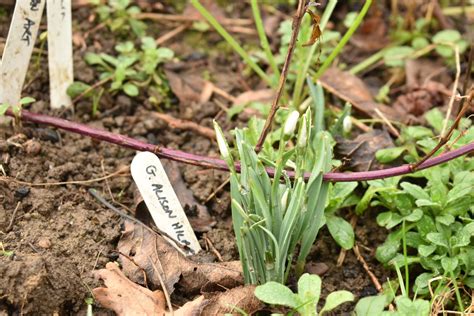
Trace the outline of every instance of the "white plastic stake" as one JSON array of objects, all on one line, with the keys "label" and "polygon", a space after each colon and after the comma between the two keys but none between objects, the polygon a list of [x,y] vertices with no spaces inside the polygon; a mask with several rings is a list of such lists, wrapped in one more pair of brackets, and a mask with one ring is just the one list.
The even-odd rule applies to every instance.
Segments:
[{"label": "white plastic stake", "polygon": [[40,23],[46,0],[17,0],[14,11],[12,20],[2,58],[2,63],[0,67],[0,103],[5,103],[11,105],[18,105],[21,98],[21,94],[31,56],[36,39]]},{"label": "white plastic stake", "polygon": [[198,241],[174,190],[158,157],[152,153],[148,152],[140,152],[134,158],[131,165],[131,173],[134,180],[157,227],[164,232],[178,244],[186,247],[186,254],[190,255],[199,252],[201,249]]},{"label": "white plastic stake", "polygon": [[73,58],[72,35],[72,27],[71,0],[47,0],[47,14],[48,36],[48,54],[50,82],[50,90],[51,108],[72,107],[72,103],[70,98],[66,92],[68,87],[73,81]]}]

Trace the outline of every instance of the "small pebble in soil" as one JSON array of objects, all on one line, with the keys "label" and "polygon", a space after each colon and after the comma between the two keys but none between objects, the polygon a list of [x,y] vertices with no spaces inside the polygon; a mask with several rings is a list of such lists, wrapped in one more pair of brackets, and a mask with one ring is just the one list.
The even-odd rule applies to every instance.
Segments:
[{"label": "small pebble in soil", "polygon": [[21,199],[25,197],[30,193],[30,189],[27,187],[20,187],[15,190],[15,197],[19,198]]},{"label": "small pebble in soil", "polygon": [[309,262],[306,266],[306,271],[311,274],[315,274],[321,276],[325,274],[329,269],[328,265],[322,262],[318,262],[314,263],[315,262]]},{"label": "small pebble in soil", "polygon": [[34,156],[39,154],[41,151],[41,144],[38,142],[34,140],[28,140],[24,145],[25,150],[27,154],[32,155]]},{"label": "small pebble in soil", "polygon": [[38,241],[37,244],[40,248],[47,249],[49,249],[50,248],[52,244],[50,240],[49,239],[45,237],[41,237]]},{"label": "small pebble in soil", "polygon": [[58,132],[50,129],[44,128],[38,128],[37,130],[39,139],[45,141],[49,141],[53,143],[59,142],[60,138]]}]

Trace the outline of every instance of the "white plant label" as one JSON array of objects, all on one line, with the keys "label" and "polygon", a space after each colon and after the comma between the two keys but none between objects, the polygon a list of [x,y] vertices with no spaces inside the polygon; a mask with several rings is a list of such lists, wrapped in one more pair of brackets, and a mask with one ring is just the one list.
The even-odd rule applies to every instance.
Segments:
[{"label": "white plant label", "polygon": [[2,63],[0,67],[0,103],[5,103],[11,105],[18,105],[21,98],[21,94],[31,56],[33,50],[46,0],[17,0],[15,6],[14,12],[2,58]]},{"label": "white plant label", "polygon": [[158,228],[179,244],[186,247],[185,251],[187,255],[195,254],[201,250],[199,243],[174,190],[158,157],[152,153],[148,152],[140,152],[134,158],[131,165],[131,174],[143,198],[154,221]]},{"label": "white plant label", "polygon": [[51,108],[72,107],[72,103],[70,98],[66,92],[68,87],[73,81],[73,58],[72,35],[72,27],[71,0],[47,0],[47,16],[48,38],[48,54],[50,82],[50,90]]}]

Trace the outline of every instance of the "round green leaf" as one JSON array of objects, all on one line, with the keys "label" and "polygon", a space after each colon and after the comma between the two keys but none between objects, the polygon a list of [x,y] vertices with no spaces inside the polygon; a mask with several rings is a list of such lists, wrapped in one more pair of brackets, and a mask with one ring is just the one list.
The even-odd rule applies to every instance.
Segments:
[{"label": "round green leaf", "polygon": [[130,83],[125,83],[127,84],[123,85],[123,91],[128,95],[134,97],[139,95],[139,91],[138,87]]},{"label": "round green leaf", "polygon": [[393,47],[386,50],[383,58],[386,65],[390,67],[402,67],[404,64],[405,59],[407,59],[414,51],[415,50],[411,47],[407,46],[396,46],[398,47]]},{"label": "round green leaf", "polygon": [[439,32],[433,36],[433,43],[439,44],[440,43],[454,43],[461,39],[461,34],[456,30],[449,29],[447,30],[443,30]]},{"label": "round green leaf", "polygon": [[389,148],[378,150],[376,153],[376,158],[379,162],[384,163],[388,163],[398,158],[405,151],[405,147],[395,147],[393,148]]},{"label": "round green leaf", "polygon": [[278,305],[282,305],[294,308],[298,307],[299,303],[297,295],[292,292],[289,288],[279,283],[271,281],[264,284],[256,287],[255,292],[255,296],[262,301],[268,304]]},{"label": "round green leaf", "polygon": [[327,216],[327,226],[330,233],[337,243],[343,248],[347,250],[352,249],[354,242],[354,232],[352,226],[346,221],[343,218],[335,216]]},{"label": "round green leaf", "polygon": [[454,271],[457,267],[459,262],[458,258],[455,258],[445,257],[441,259],[441,264],[445,272],[450,272]]},{"label": "round green leaf", "polygon": [[354,296],[351,292],[347,291],[337,291],[329,294],[326,299],[326,302],[320,313],[321,314],[323,314],[323,312],[331,311],[332,310],[338,306],[346,302],[352,301],[354,300]]}]

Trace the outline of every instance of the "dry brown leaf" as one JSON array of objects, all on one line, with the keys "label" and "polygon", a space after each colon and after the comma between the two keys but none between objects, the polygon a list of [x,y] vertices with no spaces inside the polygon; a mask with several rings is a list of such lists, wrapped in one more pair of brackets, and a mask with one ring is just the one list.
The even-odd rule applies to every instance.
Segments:
[{"label": "dry brown leaf", "polygon": [[337,139],[337,144],[335,149],[336,155],[347,165],[345,166],[355,171],[365,171],[382,169],[383,167],[375,158],[375,153],[381,149],[394,147],[394,144],[388,132],[384,130],[372,130],[372,131],[359,135],[353,140]]},{"label": "dry brown leaf", "polygon": [[102,269],[95,272],[96,278],[103,280],[106,287],[102,287],[93,289],[94,299],[104,307],[112,310],[118,315],[163,315],[165,312],[165,299],[162,291],[152,291],[136,284],[129,280],[120,270],[116,264],[110,262],[106,264],[106,269]]},{"label": "dry brown leaf", "polygon": [[200,102],[201,92],[204,86],[204,81],[199,75],[191,73],[181,73],[179,74],[165,69],[166,78],[167,77],[172,91],[176,96],[179,100],[181,106],[187,106],[191,104]]},{"label": "dry brown leaf", "polygon": [[[412,121],[420,121],[419,118],[426,112],[433,107],[442,106],[451,94],[451,91],[446,87],[451,84],[452,80],[447,74],[446,68],[441,64],[425,59],[420,60],[408,60],[405,65],[406,81],[405,87],[402,92],[395,101],[393,107],[401,113],[412,115]],[[434,76],[438,81],[433,81]]]},{"label": "dry brown leaf", "polygon": [[[153,291],[132,282],[121,271],[116,264],[110,262],[106,265],[106,269],[95,271],[95,276],[104,281],[106,287],[102,287],[93,289],[93,293],[96,301],[106,308],[112,310],[118,315],[171,315],[171,313],[166,311],[166,302],[163,292],[159,291]],[[201,296],[196,299],[187,303],[173,313],[176,316],[201,315],[202,310],[208,303],[204,296]]]},{"label": "dry brown leaf", "polygon": [[124,273],[133,281],[142,284],[144,283],[143,276],[143,269],[146,273],[148,281],[153,287],[160,287],[160,275],[164,282],[165,286],[169,293],[173,292],[178,282],[181,287],[185,288],[188,294],[198,293],[204,286],[211,287],[215,285],[226,288],[232,288],[242,284],[241,266],[239,261],[219,263],[197,263],[185,257],[169,244],[164,238],[145,229],[144,228],[129,221],[125,221],[125,229],[119,242],[117,247],[121,254],[120,259],[122,263]]},{"label": "dry brown leaf", "polygon": [[225,315],[223,314],[229,313],[238,314],[235,307],[245,311],[247,314],[251,315],[265,307],[263,303],[255,297],[254,293],[255,289],[255,285],[248,285],[235,288],[222,292],[212,293],[204,295],[208,301],[207,305],[202,309],[202,316]]},{"label": "dry brown leaf", "polygon": [[403,117],[399,112],[392,108],[374,101],[370,92],[363,81],[358,77],[347,72],[342,71],[334,67],[327,70],[319,80],[319,82],[324,88],[338,97],[352,104],[354,108],[373,118],[380,118],[374,109],[378,109],[390,120],[399,121],[403,121]]},{"label": "dry brown leaf", "polygon": [[245,105],[251,102],[268,102],[272,100],[274,96],[275,92],[274,90],[270,89],[263,89],[261,90],[253,90],[242,93],[235,98],[234,105]]},{"label": "dry brown leaf", "polygon": [[390,43],[390,39],[387,36],[387,26],[384,19],[382,11],[377,8],[376,6],[372,6],[371,14],[366,18],[360,26],[355,34],[351,37],[350,42],[356,47],[362,51],[367,52],[371,52],[379,50],[383,48]]}]

